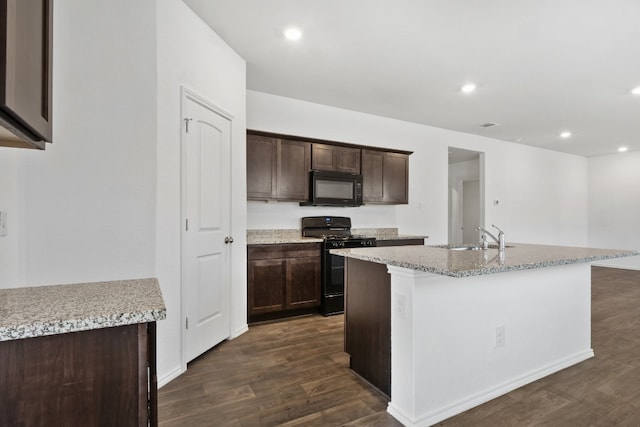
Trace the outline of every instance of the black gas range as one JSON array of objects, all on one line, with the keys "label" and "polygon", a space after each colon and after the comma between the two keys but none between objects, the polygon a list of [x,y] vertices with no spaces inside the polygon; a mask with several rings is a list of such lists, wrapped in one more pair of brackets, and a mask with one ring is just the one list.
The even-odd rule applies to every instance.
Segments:
[{"label": "black gas range", "polygon": [[320,313],[326,316],[344,312],[344,257],[332,255],[328,251],[332,249],[366,247],[376,247],[376,238],[351,234],[351,219],[347,217],[326,216],[302,217],[302,235],[306,237],[319,237],[324,238],[322,256],[322,289]]}]

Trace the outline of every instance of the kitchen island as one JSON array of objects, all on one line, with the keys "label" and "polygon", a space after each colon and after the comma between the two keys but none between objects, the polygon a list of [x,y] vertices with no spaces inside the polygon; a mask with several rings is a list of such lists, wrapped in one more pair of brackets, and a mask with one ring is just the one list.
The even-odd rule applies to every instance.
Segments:
[{"label": "kitchen island", "polygon": [[157,425],[157,388],[155,358],[156,340],[155,321],[166,318],[166,310],[157,279],[143,279],[8,289],[0,289],[0,420],[0,425],[81,425],[86,426],[101,425],[138,426]]},{"label": "kitchen island", "polygon": [[336,250],[331,253],[346,257],[345,351],[350,355],[352,369],[390,397],[388,412],[407,426],[426,426],[436,423],[526,384],[592,357],[590,330],[591,321],[590,266],[593,261],[636,255],[637,251],[627,251],[523,244],[514,244],[504,250],[466,250],[462,248],[417,246]]}]

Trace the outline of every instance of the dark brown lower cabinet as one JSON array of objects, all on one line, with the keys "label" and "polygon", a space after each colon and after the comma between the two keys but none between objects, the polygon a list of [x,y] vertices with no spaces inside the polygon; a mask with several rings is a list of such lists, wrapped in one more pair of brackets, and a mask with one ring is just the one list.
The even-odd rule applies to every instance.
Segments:
[{"label": "dark brown lower cabinet", "polygon": [[386,265],[368,262],[346,257],[345,262],[345,351],[350,357],[350,368],[360,376],[366,380],[388,397],[391,397],[391,284]]},{"label": "dark brown lower cabinet", "polygon": [[248,245],[248,315],[250,323],[263,320],[268,320],[308,312],[315,312],[320,303],[321,261],[321,243],[302,243],[298,244],[282,244]]},{"label": "dark brown lower cabinet", "polygon": [[412,238],[408,239],[389,239],[383,240],[379,239],[375,242],[377,247],[397,246],[416,245],[424,245],[424,238]]},{"label": "dark brown lower cabinet", "polygon": [[155,322],[0,342],[0,426],[157,426],[157,386],[155,356],[156,337]]}]

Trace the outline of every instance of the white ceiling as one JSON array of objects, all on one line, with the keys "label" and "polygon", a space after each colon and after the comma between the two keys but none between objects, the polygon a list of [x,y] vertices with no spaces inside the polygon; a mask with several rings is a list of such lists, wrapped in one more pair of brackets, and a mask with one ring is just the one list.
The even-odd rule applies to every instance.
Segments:
[{"label": "white ceiling", "polygon": [[[183,0],[247,61],[247,85],[249,89],[474,134],[588,156],[615,153],[620,145],[628,146],[630,151],[640,150],[640,96],[630,95],[630,90],[640,84],[640,0],[247,0]],[[297,43],[286,40],[282,34],[284,27],[298,25],[304,35]],[[461,94],[459,86],[472,80],[479,86],[473,94]],[[571,130],[573,134],[567,141],[558,137],[562,130]],[[488,122],[500,124],[489,129],[479,126]]]}]

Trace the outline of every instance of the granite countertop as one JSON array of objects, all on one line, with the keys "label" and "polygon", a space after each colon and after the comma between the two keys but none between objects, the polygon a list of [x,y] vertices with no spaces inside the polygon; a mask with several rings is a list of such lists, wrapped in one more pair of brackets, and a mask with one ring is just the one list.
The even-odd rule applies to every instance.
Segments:
[{"label": "granite countertop", "polygon": [[262,230],[247,230],[247,244],[276,244],[299,243],[312,243],[323,242],[323,238],[303,237],[300,229],[266,229]]},{"label": "granite countertop", "polygon": [[[300,229],[258,229],[254,230],[247,230],[247,244],[275,244],[298,243],[309,243],[322,242],[323,238],[303,237]],[[426,236],[400,235],[397,228],[361,228],[363,229],[352,228],[350,232],[354,235],[363,235],[369,237],[374,237],[379,240],[423,239],[428,237]]]},{"label": "granite countertop", "polygon": [[578,263],[630,256],[639,255],[639,251],[539,245],[514,243],[509,243],[502,255],[497,249],[477,250],[449,250],[447,245],[439,246],[398,246],[371,248],[339,249],[331,250],[332,254],[378,263],[385,264],[454,277],[462,277],[491,274],[502,272],[541,268],[559,265]]},{"label": "granite countertop", "polygon": [[0,289],[0,341],[4,341],[133,324],[152,322],[166,318],[166,310],[157,278],[87,283],[7,289]]}]

